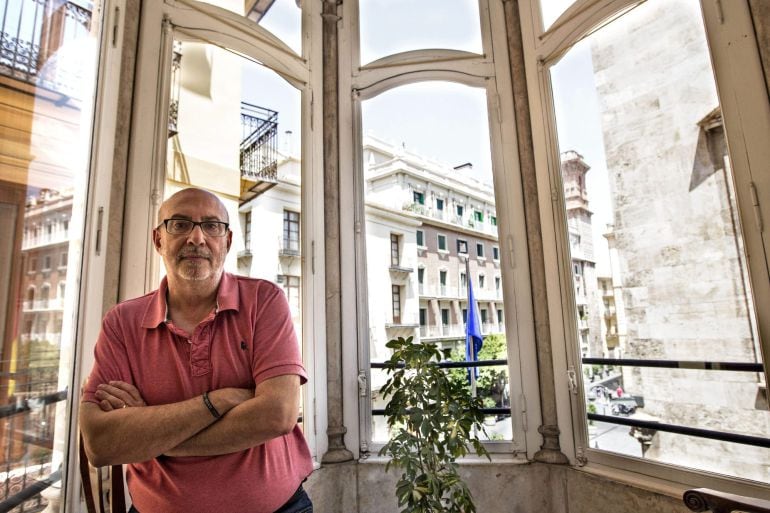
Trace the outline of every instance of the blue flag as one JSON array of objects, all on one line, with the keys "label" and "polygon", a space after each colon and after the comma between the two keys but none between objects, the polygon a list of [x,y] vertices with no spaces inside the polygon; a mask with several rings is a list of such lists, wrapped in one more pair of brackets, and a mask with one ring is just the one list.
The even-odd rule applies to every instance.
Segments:
[{"label": "blue flag", "polygon": [[[465,353],[466,361],[478,361],[478,354],[482,347],[483,341],[479,312],[477,304],[473,293],[471,276],[469,272],[467,273],[468,281],[468,310],[466,324],[466,344]],[[474,376],[478,378],[478,368],[474,366]]]}]

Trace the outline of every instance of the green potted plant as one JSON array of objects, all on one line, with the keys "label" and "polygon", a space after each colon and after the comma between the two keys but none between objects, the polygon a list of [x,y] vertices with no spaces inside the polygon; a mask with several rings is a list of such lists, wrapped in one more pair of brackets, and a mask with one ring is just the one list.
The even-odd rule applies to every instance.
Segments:
[{"label": "green potted plant", "polygon": [[396,485],[396,494],[401,513],[468,513],[476,511],[470,491],[458,473],[457,458],[464,456],[473,450],[477,455],[490,457],[476,434],[484,431],[481,399],[472,397],[465,383],[451,378],[437,363],[449,357],[449,350],[441,351],[433,344],[414,343],[412,336],[407,339],[400,337],[385,344],[394,351],[391,358],[384,363],[390,377],[381,390],[383,397],[390,398],[385,408],[385,413],[392,435],[379,454],[391,456],[385,471],[393,465],[401,469],[402,473]]}]

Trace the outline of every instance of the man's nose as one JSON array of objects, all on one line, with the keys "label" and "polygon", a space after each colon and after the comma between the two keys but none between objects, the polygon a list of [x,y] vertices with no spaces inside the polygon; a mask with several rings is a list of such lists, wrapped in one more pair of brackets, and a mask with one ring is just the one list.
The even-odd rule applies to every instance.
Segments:
[{"label": "man's nose", "polygon": [[205,236],[200,225],[194,225],[192,231],[188,235],[187,240],[188,242],[197,245],[202,245],[205,241]]}]

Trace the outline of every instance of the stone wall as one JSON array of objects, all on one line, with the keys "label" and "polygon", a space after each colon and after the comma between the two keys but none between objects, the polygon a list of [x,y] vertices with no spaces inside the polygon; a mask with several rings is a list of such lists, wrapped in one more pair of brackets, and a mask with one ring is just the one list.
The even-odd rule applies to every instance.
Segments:
[{"label": "stone wall", "polygon": [[[698,124],[719,106],[698,3],[672,1],[642,5],[615,23],[597,32],[592,39],[592,56],[601,111],[602,127],[614,214],[615,236],[628,332],[624,357],[669,360],[756,361],[735,227],[729,171],[715,166],[707,148],[705,131]],[[634,368],[623,370],[626,392],[645,395],[644,413],[668,423],[760,435],[770,429],[768,415],[753,408],[757,389],[755,374]],[[698,452],[692,450],[693,440],[683,436],[658,433],[645,457],[763,480],[770,475],[770,451],[700,439]],[[753,455],[758,465],[749,469],[745,464]]]},{"label": "stone wall", "polygon": [[[685,513],[689,511],[678,497],[668,496],[634,487],[571,468],[536,463],[530,464],[498,464],[480,463],[462,465],[461,473],[473,493],[477,511],[487,513],[635,513],[644,512],[667,513]],[[314,512],[319,513],[395,513],[399,511],[394,492],[398,474],[395,469],[385,472],[383,463],[367,462],[326,466],[316,471],[310,478],[305,486],[314,503]]]}]

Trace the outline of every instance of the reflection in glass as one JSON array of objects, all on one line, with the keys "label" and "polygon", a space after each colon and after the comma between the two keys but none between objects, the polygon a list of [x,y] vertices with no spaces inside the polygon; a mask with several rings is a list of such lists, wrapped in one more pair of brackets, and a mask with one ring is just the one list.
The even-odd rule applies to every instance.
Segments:
[{"label": "reflection in glass", "polygon": [[361,63],[365,64],[386,56],[406,51],[422,49],[447,49],[460,50],[482,54],[481,33],[478,0],[421,0],[417,2],[406,0],[361,0],[359,5],[360,17]]},{"label": "reflection in glass", "polygon": [[185,187],[193,186],[206,189],[218,195],[228,210],[233,243],[225,263],[225,271],[265,279],[278,284],[287,295],[296,332],[301,341],[301,268],[300,121],[301,103],[300,92],[271,70],[217,46],[203,43],[174,41],[171,77],[171,102],[167,156],[165,198]]},{"label": "reflection in glass", "polygon": [[[363,151],[366,215],[366,253],[370,360],[374,363],[387,361],[391,354],[385,343],[394,338],[411,336],[425,343],[432,343],[451,352],[450,360],[464,361],[468,302],[468,275],[478,304],[484,341],[479,360],[507,360],[502,291],[494,288],[492,277],[501,277],[500,263],[477,249],[497,247],[497,226],[490,221],[496,217],[484,91],[454,84],[436,83],[405,85],[362,103],[364,130]],[[492,440],[512,440],[508,369],[504,362],[497,366],[480,368],[475,378],[477,395],[482,398],[485,407],[503,409],[487,417],[487,434]],[[383,370],[371,369],[372,410],[384,409],[386,402],[378,393],[388,377]],[[372,418],[372,441],[387,441],[388,431],[384,416],[375,413]],[[453,378],[468,384],[468,371],[463,369],[446,369]],[[442,160],[430,158],[412,147],[426,149],[442,156]],[[385,139],[399,137],[395,144]],[[454,105],[449,113],[444,105]]]},{"label": "reflection in glass", "polygon": [[[578,342],[582,356],[657,361],[710,361],[762,363],[754,320],[754,307],[748,280],[729,157],[698,0],[650,1],[612,22],[575,47],[551,71],[554,93],[576,310]],[[583,366],[589,412],[762,437],[770,434],[770,415],[763,397],[763,375],[757,372],[695,371],[589,363]],[[757,447],[657,432],[642,434],[622,426],[594,422],[588,426],[590,447],[766,482],[770,453]]]},{"label": "reflection in glass", "polygon": [[0,438],[0,502],[13,497],[40,480],[50,477],[56,483],[22,504],[23,511],[40,511],[50,502],[59,503],[61,473],[68,437],[67,402],[70,398],[78,298],[79,272],[82,260],[82,240],[91,138],[91,120],[97,60],[99,22],[92,14],[100,11],[99,2],[36,0],[10,0],[3,3],[0,62],[0,108],[4,125],[0,133],[0,244]]},{"label": "reflection in glass", "polygon": [[215,5],[251,19],[280,39],[300,56],[302,52],[302,21],[300,0],[199,0],[205,3]]}]

